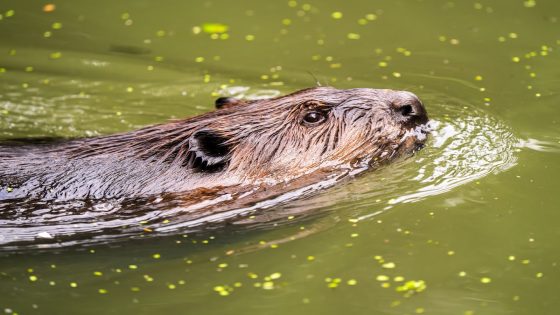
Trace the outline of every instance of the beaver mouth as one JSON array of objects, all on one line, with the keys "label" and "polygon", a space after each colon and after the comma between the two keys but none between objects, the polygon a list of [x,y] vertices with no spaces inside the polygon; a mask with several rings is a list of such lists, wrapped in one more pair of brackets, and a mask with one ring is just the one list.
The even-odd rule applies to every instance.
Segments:
[{"label": "beaver mouth", "polygon": [[426,123],[412,127],[414,128],[405,129],[394,155],[395,157],[399,156],[403,154],[412,154],[418,151],[424,147],[428,137],[433,128],[428,120]]},{"label": "beaver mouth", "polygon": [[427,123],[410,128],[403,128],[400,137],[394,141],[389,143],[384,146],[385,150],[382,150],[380,155],[371,157],[367,162],[370,167],[390,162],[401,157],[409,156],[420,150],[424,147],[428,137],[433,128],[428,121]]}]

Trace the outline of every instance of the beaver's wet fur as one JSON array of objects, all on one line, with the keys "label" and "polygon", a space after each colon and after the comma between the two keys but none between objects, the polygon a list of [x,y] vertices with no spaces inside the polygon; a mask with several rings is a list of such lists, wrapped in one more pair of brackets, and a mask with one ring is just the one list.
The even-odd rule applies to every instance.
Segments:
[{"label": "beaver's wet fur", "polygon": [[426,138],[422,127],[429,119],[420,100],[411,92],[365,88],[341,90],[329,87],[314,87],[276,98],[253,101],[222,98],[217,101],[217,110],[199,116],[144,128],[136,131],[100,137],[31,145],[0,145],[0,200],[22,199],[65,200],[141,197],[166,193],[177,193],[203,189],[219,189],[223,187],[275,185],[304,177],[324,169],[373,167],[418,149]]}]

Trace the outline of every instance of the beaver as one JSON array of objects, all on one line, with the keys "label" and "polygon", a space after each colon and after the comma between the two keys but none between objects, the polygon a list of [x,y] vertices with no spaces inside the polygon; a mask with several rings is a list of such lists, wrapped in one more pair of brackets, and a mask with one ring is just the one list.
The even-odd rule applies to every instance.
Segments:
[{"label": "beaver", "polygon": [[45,201],[86,200],[141,197],[166,193],[177,193],[205,189],[220,189],[227,187],[267,186],[306,177],[318,170],[342,168],[372,168],[419,149],[426,139],[425,125],[429,119],[422,103],[412,92],[367,88],[337,89],[330,87],[313,87],[275,98],[249,101],[235,98],[219,98],[216,102],[216,110],[202,115],[143,128],[135,131],[111,135],[29,145],[7,144],[0,145],[0,201],[31,199]]}]

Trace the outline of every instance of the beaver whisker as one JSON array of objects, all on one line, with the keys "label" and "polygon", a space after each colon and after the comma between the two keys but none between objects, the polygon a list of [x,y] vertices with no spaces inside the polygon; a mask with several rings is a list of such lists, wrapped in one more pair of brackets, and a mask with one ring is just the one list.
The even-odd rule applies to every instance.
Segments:
[{"label": "beaver whisker", "polygon": [[339,133],[340,125],[337,124],[335,127],[337,129],[330,133],[331,135],[330,139],[329,137],[329,142],[332,142],[331,149],[332,150],[333,150],[337,147],[339,140]]}]

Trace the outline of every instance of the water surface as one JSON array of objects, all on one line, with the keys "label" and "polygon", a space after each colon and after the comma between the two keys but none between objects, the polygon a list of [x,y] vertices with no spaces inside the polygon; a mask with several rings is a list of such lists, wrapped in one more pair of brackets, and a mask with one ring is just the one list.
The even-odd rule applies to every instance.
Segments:
[{"label": "water surface", "polygon": [[[0,135],[2,139],[36,137],[80,137],[115,133],[212,110],[215,97],[233,95],[254,98],[275,96],[321,83],[339,88],[364,87],[406,89],[423,98],[435,129],[424,150],[412,157],[339,184],[319,193],[274,205],[245,222],[196,234],[172,223],[115,242],[76,237],[59,248],[3,248],[0,260],[0,311],[22,314],[151,314],[155,313],[204,314],[315,314],[555,314],[557,309],[559,219],[557,178],[560,174],[559,90],[560,4],[553,1],[495,1],[480,2],[426,1],[354,1],[350,3],[331,1],[165,1],[60,1],[49,7],[43,3],[4,1],[0,5]],[[4,244],[13,236],[27,235],[32,242],[41,231],[3,221],[1,236]],[[79,228],[71,222],[56,232],[73,234]],[[98,229],[92,222],[81,226],[86,233]],[[115,217],[101,224],[121,224]],[[141,224],[137,215],[126,219]],[[110,205],[97,211],[111,213]]]}]

